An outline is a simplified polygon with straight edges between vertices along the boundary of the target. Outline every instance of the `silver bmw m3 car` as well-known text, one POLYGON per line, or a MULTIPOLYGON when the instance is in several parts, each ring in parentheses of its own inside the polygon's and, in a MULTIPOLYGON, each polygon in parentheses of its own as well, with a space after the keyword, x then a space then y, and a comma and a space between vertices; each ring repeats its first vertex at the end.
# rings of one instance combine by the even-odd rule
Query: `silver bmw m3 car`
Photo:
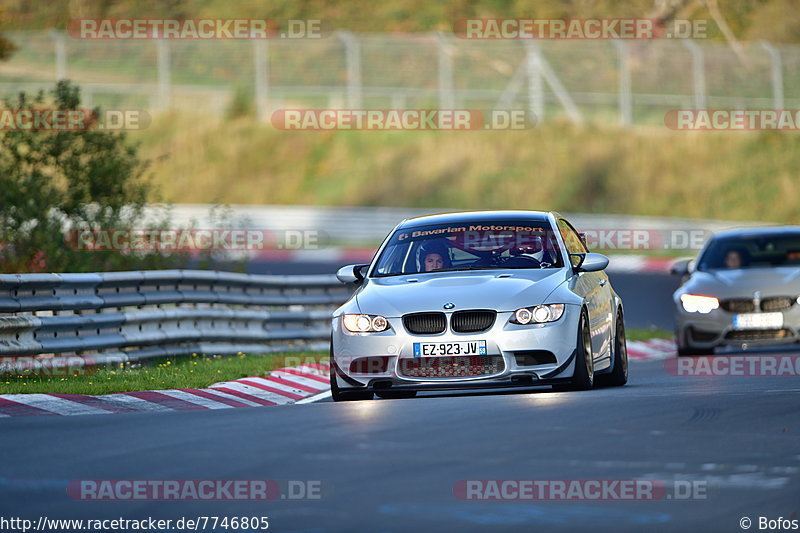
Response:
POLYGON ((352 297, 335 311, 332 321, 331 358, 331 390, 334 401, 415 396, 418 391, 545 385, 561 390, 591 389, 595 384, 624 385, 629 378, 622 301, 612 288, 604 270, 609 258, 588 251, 581 235, 559 213, 528 211, 480 211, 433 215, 404 220, 387 236, 370 265, 347 265, 336 274, 340 281, 357 285, 352 297))
POLYGON ((681 260, 672 265, 672 273, 683 276, 683 283, 674 293, 676 333, 679 355, 710 355, 716 347, 749 345, 782 344, 800 341, 800 226, 785 226, 731 230, 715 234, 699 253, 697 260, 681 260))

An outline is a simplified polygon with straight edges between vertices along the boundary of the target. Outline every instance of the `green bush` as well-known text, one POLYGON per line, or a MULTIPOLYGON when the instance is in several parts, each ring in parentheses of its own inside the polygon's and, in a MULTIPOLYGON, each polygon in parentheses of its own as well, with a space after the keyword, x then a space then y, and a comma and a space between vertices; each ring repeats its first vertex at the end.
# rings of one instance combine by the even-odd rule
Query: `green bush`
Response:
MULTIPOLYGON (((142 209, 152 189, 145 176, 149 164, 138 156, 138 146, 129 142, 123 132, 103 131, 96 126, 100 108, 87 113, 89 127, 78 129, 8 129, 0 134, 0 272, 67 271, 100 271, 136 268, 164 268, 182 266, 187 258, 179 254, 102 252, 79 251, 68 245, 69 230, 110 230, 118 228, 142 228, 142 209)), ((32 98, 23 92, 13 101, 5 101, 6 116, 19 116, 20 111, 32 111, 36 109, 81 110, 79 89, 67 81, 60 81, 48 98, 41 92, 32 98)), ((165 214, 159 224, 169 224, 165 214)))

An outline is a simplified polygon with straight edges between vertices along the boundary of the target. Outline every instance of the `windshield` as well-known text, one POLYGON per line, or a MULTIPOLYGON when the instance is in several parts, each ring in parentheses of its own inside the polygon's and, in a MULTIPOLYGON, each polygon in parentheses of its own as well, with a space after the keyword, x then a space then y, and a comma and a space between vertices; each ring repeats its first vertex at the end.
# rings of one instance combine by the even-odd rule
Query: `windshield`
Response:
POLYGON ((703 254, 698 264, 698 270, 755 268, 789 266, 800 267, 800 232, 796 233, 771 234, 747 237, 727 237, 713 239, 703 254))
POLYGON ((547 222, 516 221, 497 222, 488 220, 462 224, 442 224, 398 229, 390 238, 379 258, 372 275, 378 277, 439 271, 502 269, 559 268, 563 265, 555 235, 547 222))

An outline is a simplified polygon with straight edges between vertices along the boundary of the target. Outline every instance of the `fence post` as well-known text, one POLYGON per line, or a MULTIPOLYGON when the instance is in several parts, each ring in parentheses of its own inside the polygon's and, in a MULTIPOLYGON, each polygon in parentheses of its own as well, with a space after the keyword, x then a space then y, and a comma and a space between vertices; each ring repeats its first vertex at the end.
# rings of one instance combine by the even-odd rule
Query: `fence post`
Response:
POLYGON ((85 109, 93 109, 93 103, 94 93, 93 89, 91 85, 86 84, 81 87, 82 91, 82 104, 85 109))
POLYGON ((623 41, 614 39, 612 42, 617 49, 619 61, 619 89, 618 101, 620 117, 620 121, 623 126, 629 126, 632 124, 633 112, 631 86, 631 76, 629 56, 629 51, 627 45, 623 41))
POLYGON ((762 40, 761 44, 769 54, 771 59, 771 74, 773 97, 773 105, 775 109, 783 109, 784 103, 783 78, 782 71, 782 61, 780 51, 770 43, 762 40))
POLYGON ((542 62, 541 53, 537 45, 530 41, 526 41, 527 56, 528 92, 529 110, 533 113, 536 123, 542 122, 544 115, 544 94, 542 70, 542 62))
POLYGON ((361 92, 361 60, 360 45, 357 39, 352 33, 341 31, 336 34, 343 43, 345 47, 345 53, 347 76, 347 100, 349 109, 357 109, 361 108, 361 100, 362 96, 361 92))
POLYGON ((693 85, 694 97, 694 104, 696 109, 704 109, 706 106, 706 95, 705 72, 703 52, 701 48, 691 39, 681 40, 686 47, 691 52, 692 58, 693 85))
POLYGON ((50 36, 54 43, 55 59, 55 73, 56 81, 66 79, 67 75, 66 71, 67 67, 66 60, 66 40, 63 32, 54 29, 50 31, 50 36))
POLYGON ((554 70, 542 55, 540 49, 530 41, 528 41, 528 62, 530 107, 534 114, 537 123, 541 121, 544 113, 544 101, 543 82, 546 81, 571 121, 575 124, 579 124, 583 122, 581 113, 566 88, 561 82, 554 70))
POLYGON ((166 111, 170 106, 171 89, 170 70, 170 54, 168 41, 161 39, 156 40, 157 52, 158 88, 158 94, 159 108, 166 111))
POLYGON ((438 77, 439 109, 455 109, 454 77, 453 62, 453 48, 442 33, 438 31, 437 36, 438 60, 438 77))
POLYGON ((267 41, 260 39, 254 39, 254 81, 255 83, 254 92, 257 120, 268 121, 270 109, 269 88, 269 51, 267 41))

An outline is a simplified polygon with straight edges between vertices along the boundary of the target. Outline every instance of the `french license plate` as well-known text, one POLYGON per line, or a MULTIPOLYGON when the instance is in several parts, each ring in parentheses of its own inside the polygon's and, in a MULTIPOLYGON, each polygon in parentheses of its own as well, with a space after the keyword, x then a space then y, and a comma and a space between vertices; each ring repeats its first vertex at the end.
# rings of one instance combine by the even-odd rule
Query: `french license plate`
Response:
POLYGON ((757 313, 739 314, 734 316, 733 325, 735 329, 766 329, 779 328, 783 327, 783 313, 757 313))
POLYGON ((486 345, 486 341, 482 340, 477 341, 464 341, 431 343, 414 343, 414 357, 454 356, 487 355, 486 345))

